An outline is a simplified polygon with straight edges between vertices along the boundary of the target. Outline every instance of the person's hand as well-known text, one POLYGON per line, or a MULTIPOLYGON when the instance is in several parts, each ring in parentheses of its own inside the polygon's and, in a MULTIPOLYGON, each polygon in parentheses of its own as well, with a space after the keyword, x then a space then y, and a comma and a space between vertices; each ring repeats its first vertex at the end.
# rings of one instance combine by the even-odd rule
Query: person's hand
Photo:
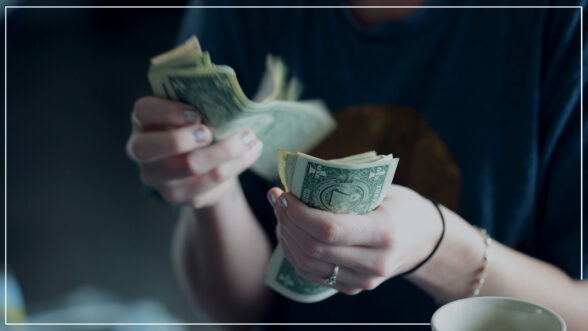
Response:
POLYGON ((322 280, 331 275, 336 264, 340 267, 336 282, 332 287, 344 293, 353 295, 365 290, 372 290, 388 279, 412 268, 422 261, 430 254, 440 237, 442 226, 440 216, 432 203, 415 192, 402 186, 392 185, 380 206, 373 211, 364 215, 337 214, 308 207, 291 193, 284 193, 278 188, 272 188, 268 193, 268 199, 273 206, 278 222, 276 234, 286 257, 295 268, 299 275, 318 284, 326 286, 322 280))
POLYGON ((249 128, 215 143, 211 145, 212 135, 210 129, 201 123, 201 116, 193 107, 178 102, 152 97, 144 97, 136 101, 131 117, 132 133, 126 144, 127 155, 139 165, 142 182, 158 190, 170 204, 198 207, 210 206, 219 201, 229 190, 232 185, 237 185, 236 176, 253 164, 262 153, 262 144, 249 128))

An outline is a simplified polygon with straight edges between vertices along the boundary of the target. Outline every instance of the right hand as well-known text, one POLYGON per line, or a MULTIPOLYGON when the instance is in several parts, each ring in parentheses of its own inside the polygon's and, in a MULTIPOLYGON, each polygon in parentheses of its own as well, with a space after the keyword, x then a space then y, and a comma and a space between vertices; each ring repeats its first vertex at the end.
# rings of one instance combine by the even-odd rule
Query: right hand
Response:
POLYGON ((230 188, 237 184, 236 177, 253 164, 262 153, 262 144, 250 129, 244 130, 211 145, 212 134, 209 128, 202 124, 199 112, 189 105, 154 97, 143 97, 136 101, 131 117, 132 133, 126 144, 127 155, 139 165, 143 183, 158 190, 170 204, 190 206, 197 208, 214 205, 226 195, 230 188))

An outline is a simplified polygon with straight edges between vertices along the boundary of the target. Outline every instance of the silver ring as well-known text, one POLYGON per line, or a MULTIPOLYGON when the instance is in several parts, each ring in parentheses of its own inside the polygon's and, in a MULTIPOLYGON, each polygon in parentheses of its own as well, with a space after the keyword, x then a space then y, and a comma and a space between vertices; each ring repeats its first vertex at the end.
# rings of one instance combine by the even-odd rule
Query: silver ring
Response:
POLYGON ((324 283, 331 286, 335 284, 336 283, 336 279, 339 271, 339 267, 338 265, 334 265, 334 268, 332 273, 329 277, 325 278, 323 278, 324 283))

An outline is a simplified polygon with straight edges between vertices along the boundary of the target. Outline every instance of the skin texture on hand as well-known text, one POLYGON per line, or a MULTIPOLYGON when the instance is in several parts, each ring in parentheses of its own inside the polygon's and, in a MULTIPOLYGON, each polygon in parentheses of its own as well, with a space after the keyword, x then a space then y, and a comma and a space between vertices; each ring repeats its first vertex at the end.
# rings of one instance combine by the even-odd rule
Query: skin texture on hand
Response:
POLYGON ((133 131, 127 142, 127 155, 139 165, 143 183, 158 190, 170 204, 197 207, 199 208, 215 204, 230 191, 236 176, 253 164, 261 154, 263 146, 251 130, 246 129, 211 145, 212 134, 209 128, 200 122, 201 116, 193 107, 177 102, 151 97, 143 97, 136 102, 131 117, 133 131))
POLYGON ((268 198, 273 206, 278 222, 276 234, 283 248, 285 254, 301 276, 321 285, 323 279, 331 274, 335 264, 340 267, 336 283, 332 287, 346 294, 357 294, 364 290, 372 290, 391 277, 410 269, 424 259, 432 250, 440 236, 442 225, 438 214, 431 202, 411 190, 394 184, 380 206, 373 211, 364 215, 354 215, 336 214, 308 207, 293 195, 274 188, 268 192, 268 198))

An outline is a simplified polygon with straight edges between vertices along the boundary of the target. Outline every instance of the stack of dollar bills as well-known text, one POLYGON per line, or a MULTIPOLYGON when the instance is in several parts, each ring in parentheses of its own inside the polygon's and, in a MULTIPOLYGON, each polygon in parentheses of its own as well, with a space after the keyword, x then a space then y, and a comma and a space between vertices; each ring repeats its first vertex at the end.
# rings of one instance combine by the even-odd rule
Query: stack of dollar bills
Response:
POLYGON ((253 172, 270 181, 274 181, 278 178, 276 161, 278 148, 307 152, 335 128, 335 122, 327 109, 322 102, 315 100, 301 102, 292 100, 298 98, 301 89, 296 80, 285 81, 287 69, 281 60, 268 56, 267 64, 268 68, 257 95, 260 102, 254 102, 247 98, 242 91, 233 69, 224 65, 213 65, 208 52, 202 52, 198 39, 194 35, 183 44, 167 52, 152 58, 148 74, 150 83, 155 95, 166 99, 175 100, 194 106, 202 115, 203 123, 211 128, 215 140, 219 140, 246 128, 252 129, 264 145, 263 153, 252 167, 253 172))
MULTIPOLYGON (((378 155, 373 151, 338 159, 328 161, 313 157, 300 152, 294 153, 282 150, 278 151, 278 168, 280 179, 286 191, 290 192, 310 207, 326 210, 334 213, 355 214, 365 214, 376 208, 384 198, 393 178, 399 159, 390 155, 378 155)), ((292 265, 285 257, 280 244, 273 253, 267 268, 265 283, 279 293, 295 301, 306 303, 321 301, 337 293, 334 289, 317 284, 307 280, 298 275, 292 265)))

